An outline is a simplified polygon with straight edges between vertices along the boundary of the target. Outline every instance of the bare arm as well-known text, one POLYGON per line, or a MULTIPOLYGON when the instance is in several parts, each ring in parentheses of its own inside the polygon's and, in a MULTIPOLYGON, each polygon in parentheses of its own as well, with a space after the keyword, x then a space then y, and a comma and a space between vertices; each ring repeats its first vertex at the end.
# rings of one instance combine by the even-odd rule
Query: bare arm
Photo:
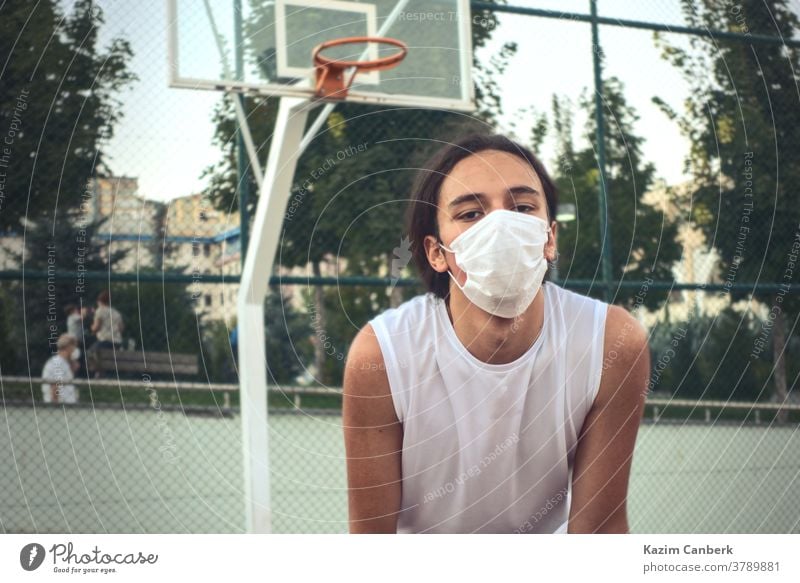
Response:
POLYGON ((604 344, 604 368, 598 393, 592 408, 586 418, 578 442, 573 472, 572 497, 568 529, 568 533, 629 533, 626 504, 629 475, 636 438, 643 410, 650 373, 650 358, 646 332, 636 319, 619 306, 610 306, 607 317, 604 344))
POLYGON ((350 533, 396 533, 397 514, 401 504, 401 478, 402 426, 395 413, 382 353, 371 326, 367 325, 357 334, 350 349, 345 367, 343 401, 343 426, 347 465, 349 527, 350 533))

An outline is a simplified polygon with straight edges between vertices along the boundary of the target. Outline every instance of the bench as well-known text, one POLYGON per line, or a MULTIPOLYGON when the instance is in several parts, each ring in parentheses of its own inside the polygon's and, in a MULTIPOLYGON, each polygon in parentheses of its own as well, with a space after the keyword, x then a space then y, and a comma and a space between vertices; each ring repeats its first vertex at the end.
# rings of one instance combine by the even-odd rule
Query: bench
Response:
POLYGON ((194 375, 199 373, 198 359, 196 354, 184 354, 168 352, 146 352, 103 348, 88 352, 87 361, 90 372, 113 372, 118 373, 157 374, 194 375))

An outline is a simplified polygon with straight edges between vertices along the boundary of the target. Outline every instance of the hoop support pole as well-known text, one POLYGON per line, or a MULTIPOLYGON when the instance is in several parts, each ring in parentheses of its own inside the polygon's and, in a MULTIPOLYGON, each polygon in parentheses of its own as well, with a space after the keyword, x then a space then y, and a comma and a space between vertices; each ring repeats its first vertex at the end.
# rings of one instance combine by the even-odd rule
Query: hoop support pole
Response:
POLYGON ((243 269, 237 301, 237 322, 240 340, 238 346, 240 385, 240 401, 245 504, 245 528, 248 533, 272 533, 270 495, 269 447, 267 397, 267 377, 264 308, 270 278, 299 154, 299 149, 309 111, 313 107, 307 99, 281 97, 280 103, 251 233, 250 244, 243 269))

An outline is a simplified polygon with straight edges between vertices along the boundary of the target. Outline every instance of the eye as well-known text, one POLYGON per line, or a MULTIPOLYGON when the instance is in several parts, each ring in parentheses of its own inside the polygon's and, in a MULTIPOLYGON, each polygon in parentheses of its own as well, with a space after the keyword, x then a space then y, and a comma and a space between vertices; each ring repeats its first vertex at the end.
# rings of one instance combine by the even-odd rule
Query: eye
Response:
POLYGON ((458 215, 457 219, 460 220, 469 221, 477 219, 483 212, 480 210, 470 210, 458 215))
POLYGON ((528 204, 520 204, 513 207, 519 212, 528 212, 535 211, 536 207, 532 205, 528 204))

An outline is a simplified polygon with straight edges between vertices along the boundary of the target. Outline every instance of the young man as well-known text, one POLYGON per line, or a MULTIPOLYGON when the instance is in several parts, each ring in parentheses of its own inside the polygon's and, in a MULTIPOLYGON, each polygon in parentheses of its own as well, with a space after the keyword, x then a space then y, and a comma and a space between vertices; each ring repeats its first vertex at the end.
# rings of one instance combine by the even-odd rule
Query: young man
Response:
POLYGON ((79 399, 79 391, 73 384, 65 384, 74 379, 74 374, 78 369, 78 359, 80 355, 77 340, 74 336, 68 333, 60 334, 57 343, 57 353, 51 356, 46 362, 42 371, 42 378, 55 382, 42 383, 41 387, 42 391, 43 403, 77 403, 79 399))
POLYGON ((408 216, 408 229, 417 268, 429 291, 379 315, 360 331, 349 350, 344 382, 343 420, 347 462, 350 532, 423 533, 627 533, 626 495, 633 450, 644 403, 650 367, 646 331, 626 310, 561 288, 545 280, 547 261, 555 261, 557 192, 544 167, 530 151, 502 136, 473 136, 443 148, 418 178, 408 216))

